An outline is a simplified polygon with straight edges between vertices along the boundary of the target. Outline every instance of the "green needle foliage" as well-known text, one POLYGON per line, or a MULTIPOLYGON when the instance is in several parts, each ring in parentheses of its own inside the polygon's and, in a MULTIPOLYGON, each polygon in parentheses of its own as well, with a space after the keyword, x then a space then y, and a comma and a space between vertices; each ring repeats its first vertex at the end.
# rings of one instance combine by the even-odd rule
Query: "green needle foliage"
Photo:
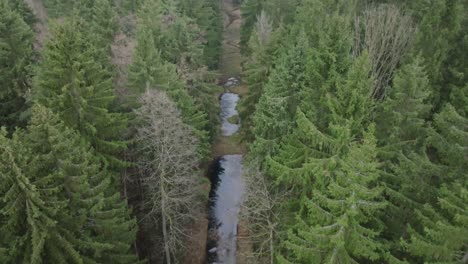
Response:
POLYGON ((66 125, 78 131, 94 147, 96 151, 110 166, 124 166, 123 162, 118 158, 118 154, 125 148, 126 143, 120 140, 121 133, 126 127, 126 118, 122 113, 112 112, 111 107, 115 99, 112 83, 109 73, 104 67, 94 60, 95 48, 77 28, 82 27, 79 19, 68 19, 59 25, 55 25, 52 31, 52 37, 43 51, 43 60, 38 70, 38 75, 36 83, 37 88, 35 97, 37 101, 59 115, 66 125))
POLYGON ((0 3, 0 125, 7 127, 9 131, 13 131, 15 126, 25 125, 26 98, 26 94, 31 85, 33 54, 32 45, 34 38, 33 33, 31 29, 18 12, 10 7, 8 1, 2 0, 0 3))
POLYGON ((135 258, 130 252, 130 246, 135 237, 134 222, 129 216, 125 202, 121 201, 119 193, 112 192, 110 177, 87 143, 82 140, 79 134, 69 128, 54 114, 48 109, 42 106, 34 106, 32 110, 32 120, 26 131, 18 131, 8 140, 2 132, 1 141, 2 157, 0 169, 2 176, 1 194, 3 198, 0 204, 1 245, 8 248, 7 263, 42 263, 50 261, 56 263, 134 263, 135 258))

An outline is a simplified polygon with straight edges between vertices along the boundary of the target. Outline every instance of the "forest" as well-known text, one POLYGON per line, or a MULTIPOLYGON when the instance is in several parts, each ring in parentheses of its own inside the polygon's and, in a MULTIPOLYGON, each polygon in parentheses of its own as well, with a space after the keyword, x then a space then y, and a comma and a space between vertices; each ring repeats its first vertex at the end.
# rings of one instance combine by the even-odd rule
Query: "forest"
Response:
POLYGON ((23 0, 0 0, 0 264, 90 263, 113 264, 139 263, 242 264, 468 264, 468 1, 461 0, 23 0))

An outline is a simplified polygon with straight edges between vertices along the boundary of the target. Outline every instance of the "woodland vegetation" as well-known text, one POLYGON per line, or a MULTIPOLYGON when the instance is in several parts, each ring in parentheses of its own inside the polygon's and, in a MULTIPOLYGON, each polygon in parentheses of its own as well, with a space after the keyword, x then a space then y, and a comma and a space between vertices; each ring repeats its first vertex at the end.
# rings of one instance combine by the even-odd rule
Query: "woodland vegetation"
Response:
POLYGON ((242 6, 242 26, 241 47, 245 58, 244 79, 250 90, 250 95, 244 102, 244 129, 245 139, 250 142, 248 184, 244 215, 249 222, 253 251, 250 257, 251 263, 468 263, 468 66, 468 5, 463 1, 452 0, 410 1, 334 1, 323 0, 279 1, 245 0, 242 6))
POLYGON ((214 0, 198 1, 183 0, 179 1, 113 1, 107 0, 87 1, 49 0, 32 2, 43 6, 49 20, 39 21, 30 6, 21 0, 0 0, 0 149, 0 263, 122 263, 153 262, 176 263, 182 261, 187 240, 187 227, 204 209, 207 191, 200 188, 205 183, 199 166, 208 158, 211 140, 216 134, 217 110, 214 94, 217 76, 213 70, 217 68, 222 30, 220 3, 214 0), (39 34, 38 22, 48 29, 44 45, 35 45, 39 34), (115 65, 116 50, 131 54, 128 60, 115 65))
MULTIPOLYGON (((242 80, 250 92, 240 100, 241 136, 249 149, 245 156, 244 175, 247 190, 241 212, 247 226, 251 250, 242 252, 250 263, 377 263, 468 263, 468 4, 462 0, 233 0, 241 9, 242 23, 239 44, 243 55, 242 80)), ((205 214, 208 196, 203 169, 211 157, 211 146, 219 131, 217 95, 221 92, 217 85, 222 48, 223 16, 222 0, 0 0, 0 263, 184 263, 191 224, 205 214), (41 15, 25 2, 44 6, 41 15)))

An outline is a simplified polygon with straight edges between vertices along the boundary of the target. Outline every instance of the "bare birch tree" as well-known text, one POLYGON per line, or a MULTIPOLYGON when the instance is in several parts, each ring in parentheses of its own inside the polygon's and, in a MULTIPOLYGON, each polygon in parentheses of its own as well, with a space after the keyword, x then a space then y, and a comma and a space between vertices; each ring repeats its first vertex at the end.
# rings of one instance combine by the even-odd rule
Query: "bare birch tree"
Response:
POLYGON ((144 204, 146 212, 145 218, 150 219, 151 225, 160 224, 163 239, 162 244, 164 249, 165 263, 169 264, 178 262, 177 255, 183 247, 183 242, 187 240, 187 228, 199 206, 197 185, 197 166, 199 162, 196 149, 197 143, 197 138, 190 127, 182 122, 180 112, 164 92, 155 90, 147 90, 140 100, 141 106, 135 113, 140 123, 137 132, 137 139, 140 159, 137 164, 144 175, 143 183, 145 190, 144 204))
POLYGON ((281 201, 286 198, 286 192, 281 191, 261 173, 257 166, 250 164, 246 169, 244 175, 244 179, 246 187, 243 205, 241 211, 241 217, 247 221, 248 225, 249 239, 253 245, 253 249, 246 258, 248 263, 257 264, 274 264, 275 243, 278 229, 277 226, 279 222, 279 215, 278 207, 281 201))
POLYGON ((415 28, 410 16, 403 13, 396 5, 390 4, 381 4, 379 5, 374 5, 366 9, 362 15, 356 18, 355 27, 355 36, 354 55, 358 56, 360 52, 367 49, 372 65, 372 73, 375 82, 372 94, 373 98, 379 100, 385 97, 387 88, 401 59, 407 50, 415 33, 415 28))

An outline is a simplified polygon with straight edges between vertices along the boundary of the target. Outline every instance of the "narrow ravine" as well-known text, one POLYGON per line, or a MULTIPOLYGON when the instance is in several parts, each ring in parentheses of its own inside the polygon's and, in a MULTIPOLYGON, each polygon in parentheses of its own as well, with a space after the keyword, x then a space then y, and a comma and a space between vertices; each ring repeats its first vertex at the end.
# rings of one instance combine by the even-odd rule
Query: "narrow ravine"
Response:
MULTIPOLYGON (((237 239, 237 231, 239 220, 240 207, 244 191, 244 184, 242 178, 242 160, 243 156, 240 154, 227 154, 216 159, 214 166, 216 169, 212 170, 212 191, 210 195, 211 202, 210 215, 210 236, 211 240, 208 246, 208 263, 214 263, 232 264, 236 263, 237 239)), ((240 122, 236 108, 240 97, 237 93, 227 92, 220 95, 220 103, 221 135, 224 137, 231 137, 236 134, 240 126, 240 122)), ((239 81, 235 78, 229 78, 225 85, 228 88, 237 85, 239 81)))
POLYGON ((221 57, 220 70, 222 78, 223 93, 219 95, 220 115, 221 122, 220 133, 213 146, 213 156, 214 160, 209 173, 212 185, 210 194, 209 227, 209 235, 207 247, 208 252, 207 263, 228 264, 243 263, 239 259, 239 253, 242 249, 238 240, 238 230, 242 231, 239 216, 245 188, 242 176, 243 166, 243 156, 246 147, 241 143, 238 132, 241 126, 237 107, 239 102, 247 91, 245 86, 241 84, 240 76, 241 72, 241 56, 239 48, 240 34, 240 12, 239 7, 235 5, 233 0, 223 0, 224 23, 223 44, 223 53, 221 57))

